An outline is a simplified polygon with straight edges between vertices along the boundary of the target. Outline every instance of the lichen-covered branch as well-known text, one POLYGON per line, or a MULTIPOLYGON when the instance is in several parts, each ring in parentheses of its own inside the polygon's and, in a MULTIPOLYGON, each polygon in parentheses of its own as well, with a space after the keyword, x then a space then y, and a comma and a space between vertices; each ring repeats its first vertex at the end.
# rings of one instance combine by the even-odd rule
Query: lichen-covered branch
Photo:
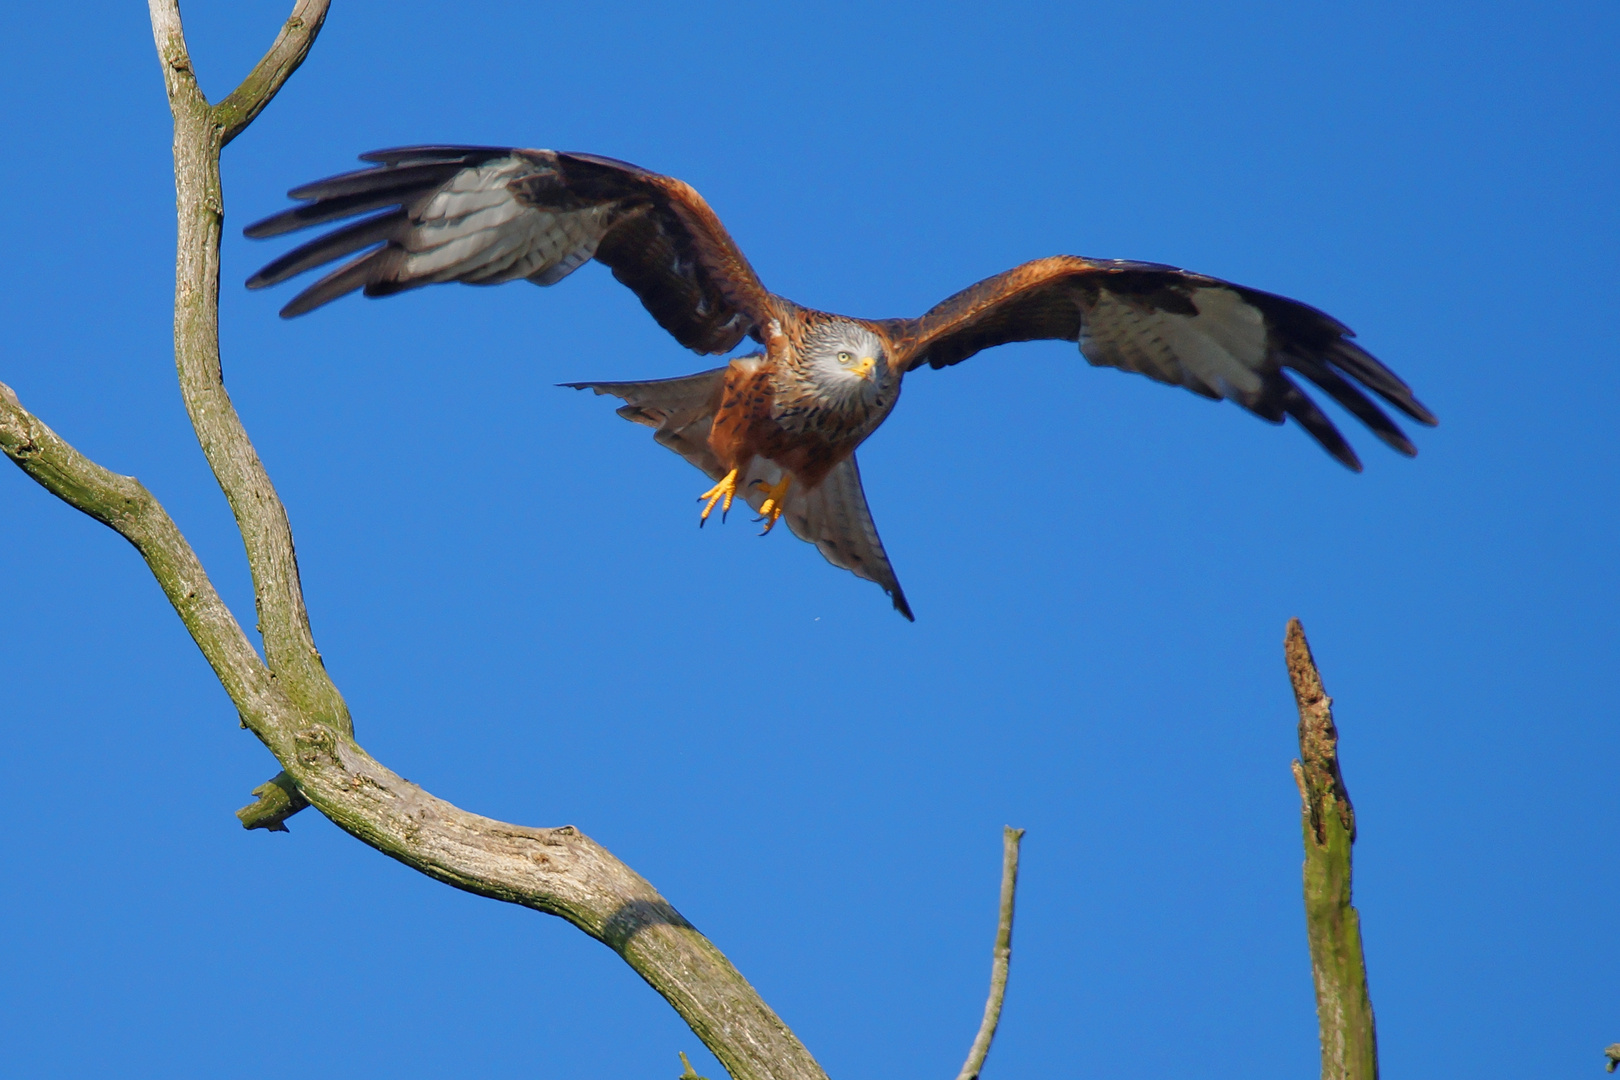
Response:
POLYGON ((246 830, 262 829, 273 832, 287 832, 286 819, 306 808, 309 804, 290 775, 284 770, 251 792, 256 798, 255 802, 238 810, 236 815, 246 830))
POLYGON ((998 924, 993 953, 991 984, 981 1024, 957 1080, 977 1080, 987 1057, 998 1026, 1005 995, 1010 965, 1011 943, 1020 845, 1024 830, 1004 826, 1004 846, 998 924))
POLYGON ((330 0, 298 0, 293 12, 268 51, 244 81, 212 110, 221 130, 221 143, 226 145, 252 122, 306 58, 326 18, 330 0))
MULTIPOLYGON (((174 522, 148 490, 133 477, 119 475, 89 460, 24 408, 11 388, 0 382, 0 450, 49 492, 118 532, 137 548, 243 717, 285 710, 285 703, 244 632, 209 580, 207 573, 174 522)), ((283 716, 290 724, 295 718, 288 712, 283 716)))
POLYGON ((211 108, 196 84, 174 0, 150 0, 153 29, 175 125, 174 150, 179 228, 175 312, 176 361, 186 406, 208 460, 234 511, 252 571, 265 657, 262 661, 168 513, 144 486, 87 459, 25 408, 10 389, 0 384, 0 450, 52 494, 118 531, 137 548, 216 673, 246 726, 273 752, 285 772, 260 790, 261 804, 281 807, 253 819, 271 829, 306 800, 341 828, 408 866, 458 888, 562 917, 612 948, 675 1008, 737 1080, 826 1080, 813 1058, 731 964, 640 876, 572 826, 548 829, 511 825, 466 812, 402 779, 369 756, 354 740, 347 711, 320 662, 310 634, 286 514, 224 389, 218 346, 219 243, 223 214, 219 174, 219 149, 264 106, 308 50, 327 4, 302 2, 265 60, 224 106, 211 108))
POLYGON ((138 549, 235 703, 244 724, 277 756, 303 797, 340 827, 404 864, 458 888, 560 916, 609 946, 668 1000, 737 1080, 826 1080, 813 1058, 722 954, 635 872, 573 827, 533 828, 504 823, 466 812, 404 780, 367 755, 345 730, 307 712, 285 695, 216 591, 196 556, 163 507, 137 480, 111 472, 86 458, 23 407, 11 389, 0 383, 0 450, 52 494, 118 531, 138 549))
MULTIPOLYGON (((346 706, 324 668, 310 631, 288 517, 224 387, 218 339, 218 298, 223 201, 219 167, 227 120, 203 95, 193 72, 176 0, 149 0, 153 31, 174 123, 173 154, 178 218, 174 331, 176 364, 183 399, 204 454, 231 507, 244 542, 257 605, 257 620, 267 663, 284 693, 306 714, 348 732, 352 726, 346 706)), ((255 73, 231 98, 233 123, 265 106, 309 48, 324 19, 327 4, 303 1, 255 73)))
POLYGON ((1292 764, 1302 801, 1302 826, 1305 852, 1304 897, 1319 1020, 1323 1080, 1376 1080, 1378 1069, 1374 1018, 1367 985, 1358 913, 1352 905, 1352 845, 1356 835, 1354 814, 1337 758, 1338 735, 1327 696, 1299 620, 1287 624, 1285 656, 1299 714, 1300 759, 1292 764))

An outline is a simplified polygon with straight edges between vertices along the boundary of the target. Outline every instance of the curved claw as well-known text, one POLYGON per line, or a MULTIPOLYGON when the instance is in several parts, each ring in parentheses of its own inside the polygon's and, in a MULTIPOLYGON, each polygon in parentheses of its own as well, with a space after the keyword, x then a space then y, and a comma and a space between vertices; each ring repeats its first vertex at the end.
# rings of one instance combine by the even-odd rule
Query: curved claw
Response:
POLYGON ((699 501, 708 500, 700 514, 700 528, 703 526, 717 502, 722 502, 722 523, 728 513, 736 494, 738 470, 733 468, 719 483, 698 497, 699 501))
POLYGON ((792 481, 792 475, 784 472, 778 483, 773 486, 766 486, 762 480, 755 483, 764 489, 766 497, 760 508, 761 516, 760 520, 765 522, 765 526, 760 535, 768 534, 782 515, 784 511, 783 501, 792 481))

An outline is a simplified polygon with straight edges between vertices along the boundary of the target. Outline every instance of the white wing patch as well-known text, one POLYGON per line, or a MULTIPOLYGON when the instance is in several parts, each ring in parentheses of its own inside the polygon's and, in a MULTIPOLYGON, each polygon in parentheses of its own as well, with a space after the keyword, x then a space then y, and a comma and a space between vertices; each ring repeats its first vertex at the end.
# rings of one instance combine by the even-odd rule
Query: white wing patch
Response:
POLYGON ((420 206, 411 208, 414 226, 403 239, 406 256, 401 277, 426 284, 459 280, 476 284, 496 284, 525 277, 545 286, 556 283, 593 257, 616 208, 606 204, 561 214, 538 210, 518 200, 507 185, 533 171, 532 162, 508 157, 461 171, 420 206))
POLYGON ((1079 340, 1080 349, 1090 363, 1138 372, 1157 380, 1245 402, 1260 395, 1268 352, 1267 331, 1262 312, 1234 291, 1216 286, 1195 289, 1190 296, 1198 314, 1179 314, 1137 304, 1104 289, 1083 317, 1079 340))

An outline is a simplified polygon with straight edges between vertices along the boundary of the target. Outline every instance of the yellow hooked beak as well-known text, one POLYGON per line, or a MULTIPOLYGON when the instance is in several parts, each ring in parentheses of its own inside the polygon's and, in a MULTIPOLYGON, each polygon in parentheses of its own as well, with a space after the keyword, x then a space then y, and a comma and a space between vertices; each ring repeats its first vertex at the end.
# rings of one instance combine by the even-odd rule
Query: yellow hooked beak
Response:
POLYGON ((872 357, 864 357, 850 369, 853 374, 863 379, 870 380, 877 361, 872 357))

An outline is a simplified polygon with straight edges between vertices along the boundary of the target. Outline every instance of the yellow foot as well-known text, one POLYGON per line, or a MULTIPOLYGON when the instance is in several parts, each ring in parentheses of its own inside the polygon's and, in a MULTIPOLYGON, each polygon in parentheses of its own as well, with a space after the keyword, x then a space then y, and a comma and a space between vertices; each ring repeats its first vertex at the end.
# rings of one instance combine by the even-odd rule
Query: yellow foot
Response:
POLYGON ((768 534, 781 516, 784 510, 783 501, 792 481, 792 475, 785 472, 775 486, 766 486, 762 480, 755 483, 765 491, 766 497, 760 509, 765 526, 760 535, 768 534))
POLYGON ((698 497, 700 501, 707 500, 700 516, 700 528, 704 524, 717 502, 721 502, 722 516, 723 522, 736 494, 738 470, 734 468, 716 485, 698 497))

